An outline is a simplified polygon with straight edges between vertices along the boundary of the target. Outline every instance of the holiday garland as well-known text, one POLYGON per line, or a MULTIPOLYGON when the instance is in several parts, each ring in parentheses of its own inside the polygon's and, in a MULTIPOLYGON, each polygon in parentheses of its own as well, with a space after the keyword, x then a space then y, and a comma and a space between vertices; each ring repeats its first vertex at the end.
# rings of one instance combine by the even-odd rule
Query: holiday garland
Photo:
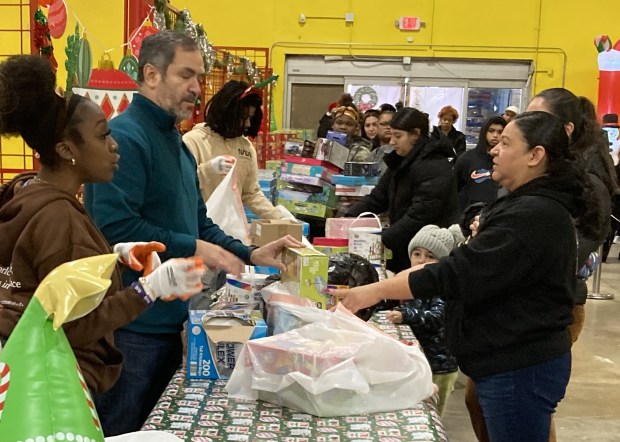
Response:
POLYGON ((39 7, 34 15, 34 25, 33 34, 34 44, 40 55, 48 59, 54 71, 57 71, 58 64, 54 56, 52 42, 47 18, 39 7))

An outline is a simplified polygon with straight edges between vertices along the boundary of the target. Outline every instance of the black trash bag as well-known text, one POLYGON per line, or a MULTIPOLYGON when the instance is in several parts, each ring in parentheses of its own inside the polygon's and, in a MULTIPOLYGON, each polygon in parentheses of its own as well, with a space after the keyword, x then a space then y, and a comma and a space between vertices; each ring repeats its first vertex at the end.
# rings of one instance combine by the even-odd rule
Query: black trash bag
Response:
MULTIPOLYGON (((378 282, 379 278, 377 271, 368 260, 356 254, 344 253, 330 256, 328 268, 328 285, 340 285, 347 286, 351 288, 378 282)), ((360 310, 355 314, 362 320, 367 321, 371 318, 375 311, 376 305, 360 310)))

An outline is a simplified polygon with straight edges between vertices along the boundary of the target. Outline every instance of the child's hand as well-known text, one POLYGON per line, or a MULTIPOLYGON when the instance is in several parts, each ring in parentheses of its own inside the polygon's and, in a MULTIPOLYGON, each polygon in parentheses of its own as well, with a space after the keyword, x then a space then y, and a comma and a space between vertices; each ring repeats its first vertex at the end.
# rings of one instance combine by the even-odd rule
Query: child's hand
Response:
POLYGON ((399 311, 395 310, 387 313, 386 318, 391 322, 395 324, 399 324, 402 323, 402 313, 399 311))

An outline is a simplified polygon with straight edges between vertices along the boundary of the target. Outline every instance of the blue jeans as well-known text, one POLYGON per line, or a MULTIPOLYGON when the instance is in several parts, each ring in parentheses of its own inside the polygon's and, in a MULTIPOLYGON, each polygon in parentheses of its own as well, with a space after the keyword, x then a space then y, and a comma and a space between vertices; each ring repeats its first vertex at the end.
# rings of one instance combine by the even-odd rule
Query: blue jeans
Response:
POLYGON ((144 334, 118 329, 115 333, 115 345, 124 356, 123 367, 119 380, 108 392, 94 396, 96 408, 106 437, 137 431, 140 429, 174 374, 181 364, 183 348, 180 333, 170 334, 144 334))
POLYGON ((571 354, 569 352, 561 356, 545 363, 516 370, 474 379, 489 435, 489 439, 493 442, 548 442, 549 436, 551 415, 563 397, 570 377, 571 367, 571 354))

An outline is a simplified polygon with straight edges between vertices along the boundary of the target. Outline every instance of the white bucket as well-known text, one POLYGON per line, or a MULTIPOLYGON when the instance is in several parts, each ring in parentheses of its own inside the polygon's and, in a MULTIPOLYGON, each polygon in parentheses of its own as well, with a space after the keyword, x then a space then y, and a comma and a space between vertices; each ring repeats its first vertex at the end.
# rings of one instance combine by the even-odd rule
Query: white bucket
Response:
POLYGON ((382 229, 380 219, 376 214, 369 212, 365 212, 360 214, 357 218, 367 215, 371 215, 376 219, 377 227, 370 227, 366 226, 354 227, 357 220, 352 222, 349 229, 349 243, 348 248, 349 252, 362 256, 375 266, 381 266, 384 250, 381 235, 382 229))

